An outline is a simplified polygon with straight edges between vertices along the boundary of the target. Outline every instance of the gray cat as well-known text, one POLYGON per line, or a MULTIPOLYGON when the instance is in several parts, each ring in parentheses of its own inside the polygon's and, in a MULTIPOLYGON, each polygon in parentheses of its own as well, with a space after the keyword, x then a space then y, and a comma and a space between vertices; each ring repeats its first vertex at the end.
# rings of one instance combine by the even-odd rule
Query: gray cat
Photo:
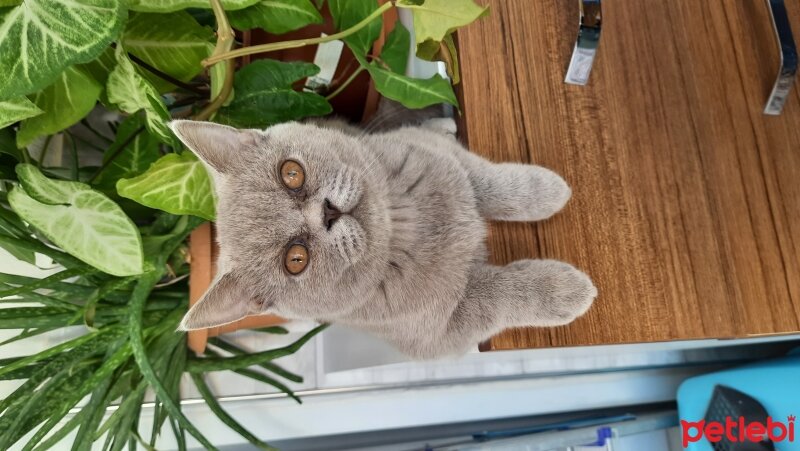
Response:
POLYGON ((218 276, 206 294, 185 316, 180 328, 186 330, 218 326, 252 314, 265 313, 348 325, 380 336, 414 359, 462 354, 505 328, 525 326, 556 326, 569 323, 587 311, 598 292, 587 275, 568 264, 551 260, 519 260, 503 267, 487 264, 486 220, 535 221, 550 217, 564 206, 572 191, 556 173, 538 166, 490 162, 466 150, 455 138, 455 125, 451 119, 431 119, 420 125, 368 134, 340 122, 286 123, 261 130, 241 130, 206 122, 174 121, 170 124, 177 136, 205 162, 213 175, 218 197, 216 225, 220 251, 218 276))

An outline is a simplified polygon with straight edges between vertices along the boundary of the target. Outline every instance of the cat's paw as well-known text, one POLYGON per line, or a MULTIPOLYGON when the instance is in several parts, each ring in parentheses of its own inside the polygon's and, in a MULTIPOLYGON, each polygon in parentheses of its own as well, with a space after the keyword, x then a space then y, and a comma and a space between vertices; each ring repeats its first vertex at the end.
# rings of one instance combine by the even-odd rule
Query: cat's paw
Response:
POLYGON ((588 311, 597 295, 598 291, 587 274, 566 263, 553 260, 525 260, 509 264, 511 268, 520 270, 524 269, 528 274, 531 285, 529 293, 531 297, 529 325, 544 326, 556 326, 570 323, 588 311))
POLYGON ((571 197, 572 192, 569 186, 561 176, 551 170, 537 166, 527 166, 528 174, 528 188, 532 194, 529 212, 531 216, 529 220, 542 220, 551 217, 563 208, 571 197))

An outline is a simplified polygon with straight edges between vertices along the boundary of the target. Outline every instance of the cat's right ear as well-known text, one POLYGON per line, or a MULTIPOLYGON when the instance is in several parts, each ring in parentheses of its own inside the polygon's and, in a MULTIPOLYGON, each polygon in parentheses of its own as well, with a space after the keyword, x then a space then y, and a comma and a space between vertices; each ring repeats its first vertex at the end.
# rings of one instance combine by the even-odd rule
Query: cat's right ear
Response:
POLYGON ((259 313, 259 304, 241 284, 233 274, 227 272, 215 280, 201 299, 191 307, 179 325, 178 329, 183 331, 215 327, 236 321, 250 314, 259 313))
POLYGON ((233 166, 237 158, 242 158, 242 148, 255 146, 258 132, 254 130, 240 130, 227 126, 204 121, 174 120, 168 124, 177 137, 203 161, 219 173, 224 174, 233 166))

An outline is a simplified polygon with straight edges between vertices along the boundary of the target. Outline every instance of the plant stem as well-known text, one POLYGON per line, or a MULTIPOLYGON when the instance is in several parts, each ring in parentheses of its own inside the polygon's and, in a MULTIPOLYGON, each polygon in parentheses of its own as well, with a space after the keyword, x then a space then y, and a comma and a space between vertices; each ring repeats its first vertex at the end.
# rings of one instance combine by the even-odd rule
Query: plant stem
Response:
POLYGON ((161 71, 150 65, 136 56, 129 52, 127 54, 131 60, 140 66, 158 77, 168 82, 181 88, 204 96, 205 92, 196 87, 177 79, 174 77, 161 71))
MULTIPOLYGON (((220 0, 210 0, 211 4, 217 23, 217 42, 211 57, 225 54, 229 52, 233 46, 235 37, 220 0)), ((225 62, 225 76, 222 87, 216 97, 197 114, 194 117, 195 120, 206 120, 212 116, 225 102, 231 94, 233 87, 235 64, 232 58, 225 62)), ((205 67, 210 67, 212 64, 204 64, 205 67)))
POLYGON ((326 95, 326 100, 330 100, 335 97, 347 88, 356 78, 359 74, 366 69, 362 66, 361 66, 355 70, 336 90, 327 96, 326 95))
POLYGON ((105 141, 109 144, 113 142, 112 139, 109 138, 102 134, 92 126, 86 118, 85 118, 81 120, 81 124, 97 137, 105 141))
POLYGON ((72 145, 72 162, 70 174, 73 181, 79 181, 79 159, 77 145, 75 138, 67 131, 65 129, 65 135, 69 138, 72 145))
POLYGON ((76 139, 80 141, 88 147, 100 152, 104 152, 104 150, 93 143, 90 142, 86 139, 78 135, 72 133, 71 137, 76 139))
POLYGON ((392 2, 387 2, 380 7, 360 22, 349 28, 338 33, 322 37, 296 40, 267 44, 258 45, 234 50, 220 54, 213 55, 203 61, 202 64, 207 67, 220 61, 226 60, 247 55, 301 47, 308 45, 322 43, 345 38, 357 32, 379 17, 386 11, 394 6, 392 2))
POLYGON ((101 166, 98 170, 88 181, 88 183, 92 183, 114 160, 118 157, 127 146, 131 144, 138 134, 142 132, 145 128, 145 126, 141 126, 133 132, 114 152, 101 166))
MULTIPOLYGON (((40 167, 44 167, 45 163, 45 158, 47 155, 49 150, 49 146, 54 135, 50 134, 52 135, 48 135, 45 141, 44 146, 40 155, 39 161, 39 165, 40 167)), ((28 152, 26 152, 22 155, 26 156, 28 152)), ((26 161, 27 164, 30 161, 26 161)))

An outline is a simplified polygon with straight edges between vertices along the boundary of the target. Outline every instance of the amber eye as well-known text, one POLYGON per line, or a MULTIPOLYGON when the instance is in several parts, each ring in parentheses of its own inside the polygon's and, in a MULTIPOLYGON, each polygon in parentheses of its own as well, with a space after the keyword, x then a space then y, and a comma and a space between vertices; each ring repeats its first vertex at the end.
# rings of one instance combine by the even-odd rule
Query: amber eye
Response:
POLYGON ((300 164, 293 160, 287 160, 282 163, 280 170, 282 180, 284 185, 291 190, 297 190, 303 187, 305 178, 304 170, 300 164))
POLYGON ((293 275, 299 274, 304 271, 308 264, 308 250, 303 244, 293 244, 288 249, 285 256, 285 267, 288 272, 293 275))

